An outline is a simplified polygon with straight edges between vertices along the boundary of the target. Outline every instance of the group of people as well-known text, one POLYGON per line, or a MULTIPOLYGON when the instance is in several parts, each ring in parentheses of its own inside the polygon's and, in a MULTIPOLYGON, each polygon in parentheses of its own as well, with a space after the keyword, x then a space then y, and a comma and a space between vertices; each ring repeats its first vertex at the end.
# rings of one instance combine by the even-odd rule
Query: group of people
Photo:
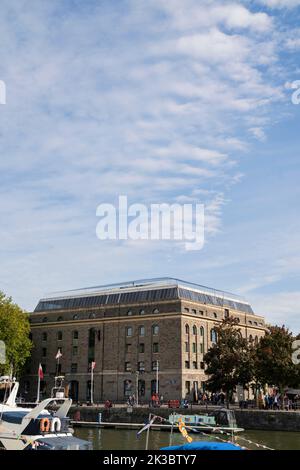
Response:
POLYGON ((225 394, 224 392, 212 393, 210 394, 206 392, 202 392, 204 393, 199 393, 197 403, 198 401, 198 404, 208 405, 206 404, 217 405, 224 405, 225 401, 225 394))
POLYGON ((127 401, 127 405, 132 407, 133 406, 136 404, 136 398, 134 394, 129 396, 127 401))
POLYGON ((151 398, 151 407, 158 407, 162 405, 164 400, 163 395, 159 396, 159 394, 157 393, 152 393, 151 398))
POLYGON ((286 394, 282 395, 277 391, 267 393, 261 396, 259 401, 260 407, 266 409, 277 410, 281 409, 290 410, 296 409, 299 402, 300 397, 296 394, 292 399, 286 394))

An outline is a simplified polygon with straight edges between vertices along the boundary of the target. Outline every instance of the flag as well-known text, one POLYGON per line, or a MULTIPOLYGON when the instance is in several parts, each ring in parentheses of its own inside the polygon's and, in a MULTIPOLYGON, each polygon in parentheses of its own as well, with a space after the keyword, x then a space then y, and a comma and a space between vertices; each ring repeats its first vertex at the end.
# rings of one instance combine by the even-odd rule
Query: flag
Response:
POLYGON ((94 370, 96 366, 96 362, 93 361, 91 364, 91 370, 94 370))
POLYGON ((55 357, 56 361, 57 360, 61 357, 62 357, 62 354, 59 348, 55 357))
POLYGON ((43 380, 44 376, 43 371, 41 364, 39 366, 38 375, 41 380, 43 380))

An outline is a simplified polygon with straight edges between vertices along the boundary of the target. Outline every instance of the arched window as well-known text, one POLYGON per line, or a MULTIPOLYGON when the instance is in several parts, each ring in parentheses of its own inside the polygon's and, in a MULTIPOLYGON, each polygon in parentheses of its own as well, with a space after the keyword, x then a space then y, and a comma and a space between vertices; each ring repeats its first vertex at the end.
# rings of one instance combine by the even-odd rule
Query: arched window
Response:
POLYGON ((210 336, 211 341, 212 343, 216 343, 217 341, 217 334, 215 330, 213 329, 211 329, 210 336))
POLYGON ((89 314, 89 319, 95 319, 96 318, 96 314, 93 312, 89 314))
POLYGON ((61 316, 60 315, 57 319, 58 322, 63 321, 63 317, 61 316))
POLYGON ((48 333, 44 332, 42 334, 42 341, 47 341, 47 334, 48 333))
POLYGON ((214 312, 213 313, 214 318, 217 318, 217 314, 218 313, 214 312))
POLYGON ((44 317, 42 321, 44 323, 48 322, 48 318, 46 317, 44 317))
POLYGON ((159 333, 159 326, 157 325, 153 325, 152 327, 152 331, 153 335, 158 335, 159 333))
POLYGON ((204 328, 202 325, 200 328, 200 335, 203 339, 204 335, 204 328))
POLYGON ((250 333, 249 338, 249 342, 251 342, 252 344, 253 340, 253 337, 250 333))
POLYGON ((159 313, 159 309, 158 308, 154 308, 153 310, 153 314, 158 314, 159 313))
POLYGON ((189 330, 189 326, 187 323, 185 326, 185 333, 188 334, 189 334, 190 328, 189 330))
POLYGON ((144 326, 140 326, 139 329, 139 336, 145 336, 145 327, 144 326))
POLYGON ((73 320, 78 320, 79 318, 78 314, 74 314, 73 316, 73 320))
POLYGON ((255 340, 253 341, 255 341, 255 345, 258 345, 259 341, 258 336, 255 336, 255 340))
POLYGON ((197 335, 197 328, 194 324, 193 329, 193 335, 197 335))
POLYGON ((127 316, 132 316, 133 313, 132 310, 128 310, 127 312, 127 316))
POLYGON ((133 333, 133 328, 130 326, 126 328, 126 335, 127 337, 131 337, 133 333))
POLYGON ((144 315, 145 314, 145 310, 143 309, 142 308, 139 312, 140 315, 144 315))

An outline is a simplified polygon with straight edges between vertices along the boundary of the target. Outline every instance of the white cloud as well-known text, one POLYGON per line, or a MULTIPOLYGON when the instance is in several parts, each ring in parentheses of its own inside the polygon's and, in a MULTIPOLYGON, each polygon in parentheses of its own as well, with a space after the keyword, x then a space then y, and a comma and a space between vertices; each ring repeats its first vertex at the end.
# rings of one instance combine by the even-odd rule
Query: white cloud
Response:
POLYGON ((251 296, 256 313, 260 314, 266 317, 267 321, 271 324, 284 325, 290 328, 295 334, 299 334, 300 328, 300 323, 299 314, 295 306, 299 305, 300 299, 300 292, 295 292, 278 292, 271 295, 265 294, 257 296, 257 295, 251 296))
POLYGON ((267 6, 271 8, 292 8, 296 7, 300 5, 300 0, 259 0, 260 3, 267 6))
MULTIPOLYGON (((282 100, 278 80, 273 68, 279 58, 273 20, 267 13, 254 12, 237 2, 161 1, 129 1, 126 11, 113 6, 111 2, 92 2, 89 8, 77 6, 70 10, 61 1, 35 2, 29 10, 25 1, 2 1, 0 24, 2 41, 1 50, 1 65, 7 87, 7 105, 1 108, 0 125, 2 155, 0 159, 1 183, 0 196, 2 256, 1 261, 1 285, 27 306, 43 291, 92 283, 128 277, 135 272, 152 276, 164 260, 174 253, 174 246, 149 245, 144 251, 131 245, 101 244, 95 237, 95 209, 100 202, 113 202, 120 193, 129 195, 130 202, 171 202, 182 196, 206 203, 208 239, 222 230, 223 209, 228 199, 226 191, 242 177, 239 168, 240 153, 250 150, 248 128, 257 128, 262 136, 273 104, 282 100)), ((182 269, 183 263, 179 264, 172 269, 182 269)))

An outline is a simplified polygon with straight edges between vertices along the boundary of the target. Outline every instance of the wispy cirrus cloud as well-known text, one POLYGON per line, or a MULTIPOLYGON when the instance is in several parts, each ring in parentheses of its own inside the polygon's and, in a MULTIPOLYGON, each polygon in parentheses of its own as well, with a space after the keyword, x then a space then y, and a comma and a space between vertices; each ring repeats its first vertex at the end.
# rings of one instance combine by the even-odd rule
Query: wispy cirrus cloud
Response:
MULTIPOLYGON (((114 202, 119 194, 127 194, 132 202, 172 202, 184 197, 191 201, 204 202, 207 208, 207 244, 224 230, 222 220, 233 187, 242 180, 242 162, 249 161, 252 140, 265 141, 273 109, 284 102, 285 69, 280 64, 280 50, 276 33, 279 20, 270 10, 259 11, 249 2, 155 0, 110 2, 32 1, 31 8, 22 0, 2 0, 0 24, 2 34, 0 76, 7 84, 7 105, 0 110, 1 173, 0 206, 1 215, 2 267, 1 281, 6 289, 16 295, 27 307, 44 291, 92 283, 127 277, 159 273, 162 256, 167 258, 172 272, 181 270, 184 262, 174 259, 174 246, 119 244, 100 245, 95 236, 95 209, 100 202, 114 202), (14 285, 22 285, 21 292, 14 285)), ((197 261, 189 260, 190 265, 197 271, 197 261)))

